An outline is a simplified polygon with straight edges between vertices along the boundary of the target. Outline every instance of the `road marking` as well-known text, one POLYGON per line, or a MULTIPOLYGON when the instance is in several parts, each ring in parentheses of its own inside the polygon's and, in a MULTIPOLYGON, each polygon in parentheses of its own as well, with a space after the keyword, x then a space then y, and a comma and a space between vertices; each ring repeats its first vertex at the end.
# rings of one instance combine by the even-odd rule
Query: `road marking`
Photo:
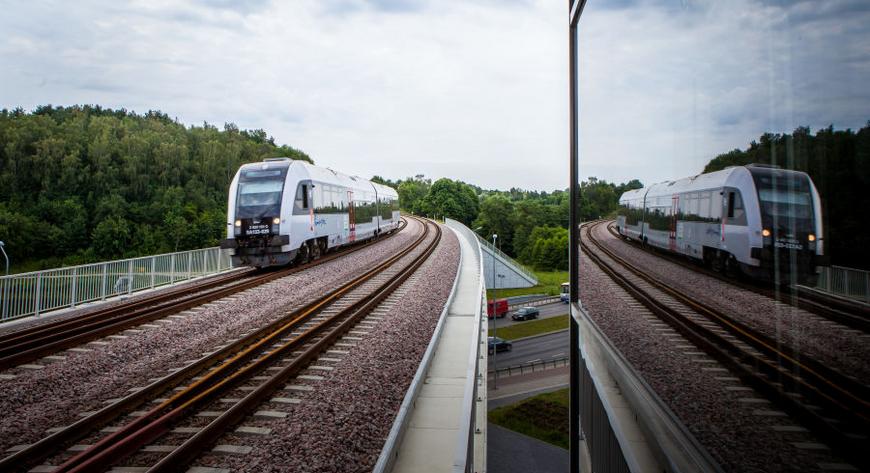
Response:
POLYGON ((552 358, 560 357, 564 356, 564 352, 560 352, 560 353, 553 355, 552 354, 552 358))
POLYGON ((528 361, 525 363, 534 363, 542 360, 540 359, 535 359, 533 360, 528 361))

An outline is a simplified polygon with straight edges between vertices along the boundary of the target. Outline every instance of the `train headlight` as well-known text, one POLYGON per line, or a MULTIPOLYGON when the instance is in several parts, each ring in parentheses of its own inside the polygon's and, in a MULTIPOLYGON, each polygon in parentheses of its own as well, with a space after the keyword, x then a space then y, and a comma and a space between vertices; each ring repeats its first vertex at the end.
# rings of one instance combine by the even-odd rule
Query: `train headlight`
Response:
POLYGON ((278 217, 274 217, 272 223, 276 225, 280 224, 280 218, 278 217))
POLYGON ((238 219, 236 220, 235 221, 235 227, 241 227, 242 222, 240 221, 242 220, 238 219))
POLYGON ((814 234, 809 234, 808 237, 809 242, 815 242, 816 238, 814 234))
POLYGON ((771 231, 768 229, 763 229, 762 232, 762 236, 765 237, 770 237, 771 235, 771 231))

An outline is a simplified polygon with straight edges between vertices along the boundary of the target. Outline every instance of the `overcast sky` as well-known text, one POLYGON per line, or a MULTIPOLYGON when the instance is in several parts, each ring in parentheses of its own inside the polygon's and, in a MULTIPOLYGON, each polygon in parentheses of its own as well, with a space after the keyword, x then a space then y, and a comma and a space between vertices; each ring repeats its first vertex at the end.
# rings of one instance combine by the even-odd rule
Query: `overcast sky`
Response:
MULTIPOLYGON (((241 128, 266 130, 277 142, 305 150, 318 164, 358 175, 451 177, 489 188, 557 189, 567 187, 567 2, 558 0, 437 0, 141 1, 14 2, 0 0, 0 65, 0 107, 32 109, 41 104, 67 105, 88 103, 143 112, 156 108, 186 124, 235 122, 241 128)), ((646 183, 695 174, 716 154, 744 146, 764 131, 791 131, 795 126, 857 128, 870 120, 870 2, 863 0, 780 2, 761 0, 706 1, 684 0, 590 0, 581 20, 581 174, 621 182, 637 177, 646 183)))

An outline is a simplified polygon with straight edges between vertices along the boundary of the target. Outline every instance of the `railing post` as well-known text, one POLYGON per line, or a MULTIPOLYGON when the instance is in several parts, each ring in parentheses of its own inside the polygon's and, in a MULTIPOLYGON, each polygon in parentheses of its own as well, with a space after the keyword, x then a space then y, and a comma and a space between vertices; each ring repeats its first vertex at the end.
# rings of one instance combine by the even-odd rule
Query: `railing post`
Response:
POLYGON ((77 271, 77 267, 73 267, 72 274, 71 302, 70 307, 76 307, 77 289, 77 284, 78 280, 77 271))
POLYGON ((171 268, 170 273, 170 285, 173 285, 175 281, 175 267, 176 255, 177 254, 173 253, 170 256, 170 264, 171 268))
POLYGON ((155 275, 156 257, 152 256, 151 255, 151 259, 150 280, 150 287, 152 290, 155 286, 155 275))
POLYGON ((102 263, 101 289, 101 300, 105 300, 106 296, 107 268, 106 263, 102 263))
POLYGON ((35 311, 35 316, 39 317, 41 302, 41 293, 42 273, 38 273, 36 281, 36 288, 35 311))
POLYGON ((132 292, 133 284, 133 259, 130 259, 128 263, 128 271, 127 288, 127 292, 129 296, 132 292))
POLYGON ((2 320, 6 319, 8 315, 8 294, 9 292, 8 287, 10 283, 11 279, 10 280, 8 277, 3 279, 3 293, 2 316, 2 320))

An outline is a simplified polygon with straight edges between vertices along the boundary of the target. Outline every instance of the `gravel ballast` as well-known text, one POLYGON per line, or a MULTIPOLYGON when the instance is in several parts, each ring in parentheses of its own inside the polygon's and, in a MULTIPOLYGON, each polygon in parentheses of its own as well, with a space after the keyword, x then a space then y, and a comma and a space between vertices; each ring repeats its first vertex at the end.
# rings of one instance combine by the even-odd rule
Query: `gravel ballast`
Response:
POLYGON ((870 384, 870 336, 807 311, 769 298, 697 272, 630 245, 614 236, 606 229, 606 225, 600 225, 594 230, 596 238, 608 248, 664 283, 734 317, 744 323, 843 373, 861 380, 865 384, 870 384))
MULTIPOLYGON (((758 471, 773 472, 821 470, 820 464, 842 464, 842 460, 831 454, 827 448, 800 448, 795 444, 819 446, 822 441, 806 431, 759 394, 742 384, 729 372, 644 309, 639 309, 637 303, 587 258, 581 260, 581 301, 592 319, 658 395, 674 412, 725 471, 758 471)), ((697 281, 702 276, 696 275, 692 281, 697 281)))
POLYGON ((251 453, 242 455, 208 454, 196 461, 195 465, 225 468, 238 472, 288 471, 301 472, 356 472, 371 471, 379 455, 399 407, 432 335, 434 328, 446 302, 456 274, 459 258, 458 240, 451 230, 444 228, 442 240, 435 252, 410 280, 398 290, 404 293, 390 301, 395 304, 378 316, 383 319, 372 323, 373 329, 352 347, 335 347, 347 352, 328 356, 337 358, 328 364, 333 370, 319 373, 323 380, 295 380, 290 383, 311 386, 314 390, 292 393, 301 401, 297 404, 266 403, 262 408, 287 413, 286 418, 266 419, 251 416, 242 423, 246 426, 272 429, 270 434, 261 436, 226 434, 217 444, 253 446, 251 453))
POLYGON ((177 368, 245 332, 264 325, 315 297, 363 272, 396 253, 418 237, 422 231, 422 225, 410 218, 408 227, 397 235, 338 259, 237 294, 232 297, 182 313, 182 317, 169 317, 152 324, 158 327, 126 332, 117 337, 108 337, 95 344, 86 345, 87 352, 69 351, 57 353, 67 358, 45 363, 42 369, 13 368, 0 374, 14 375, 14 379, 0 379, 0 409, 4 414, 4 421, 0 427, 0 449, 4 451, 11 446, 30 443, 42 437, 47 429, 67 425, 78 419, 80 413, 99 409, 107 400, 125 396, 130 389, 147 384, 149 379, 166 375, 170 368, 177 368))

